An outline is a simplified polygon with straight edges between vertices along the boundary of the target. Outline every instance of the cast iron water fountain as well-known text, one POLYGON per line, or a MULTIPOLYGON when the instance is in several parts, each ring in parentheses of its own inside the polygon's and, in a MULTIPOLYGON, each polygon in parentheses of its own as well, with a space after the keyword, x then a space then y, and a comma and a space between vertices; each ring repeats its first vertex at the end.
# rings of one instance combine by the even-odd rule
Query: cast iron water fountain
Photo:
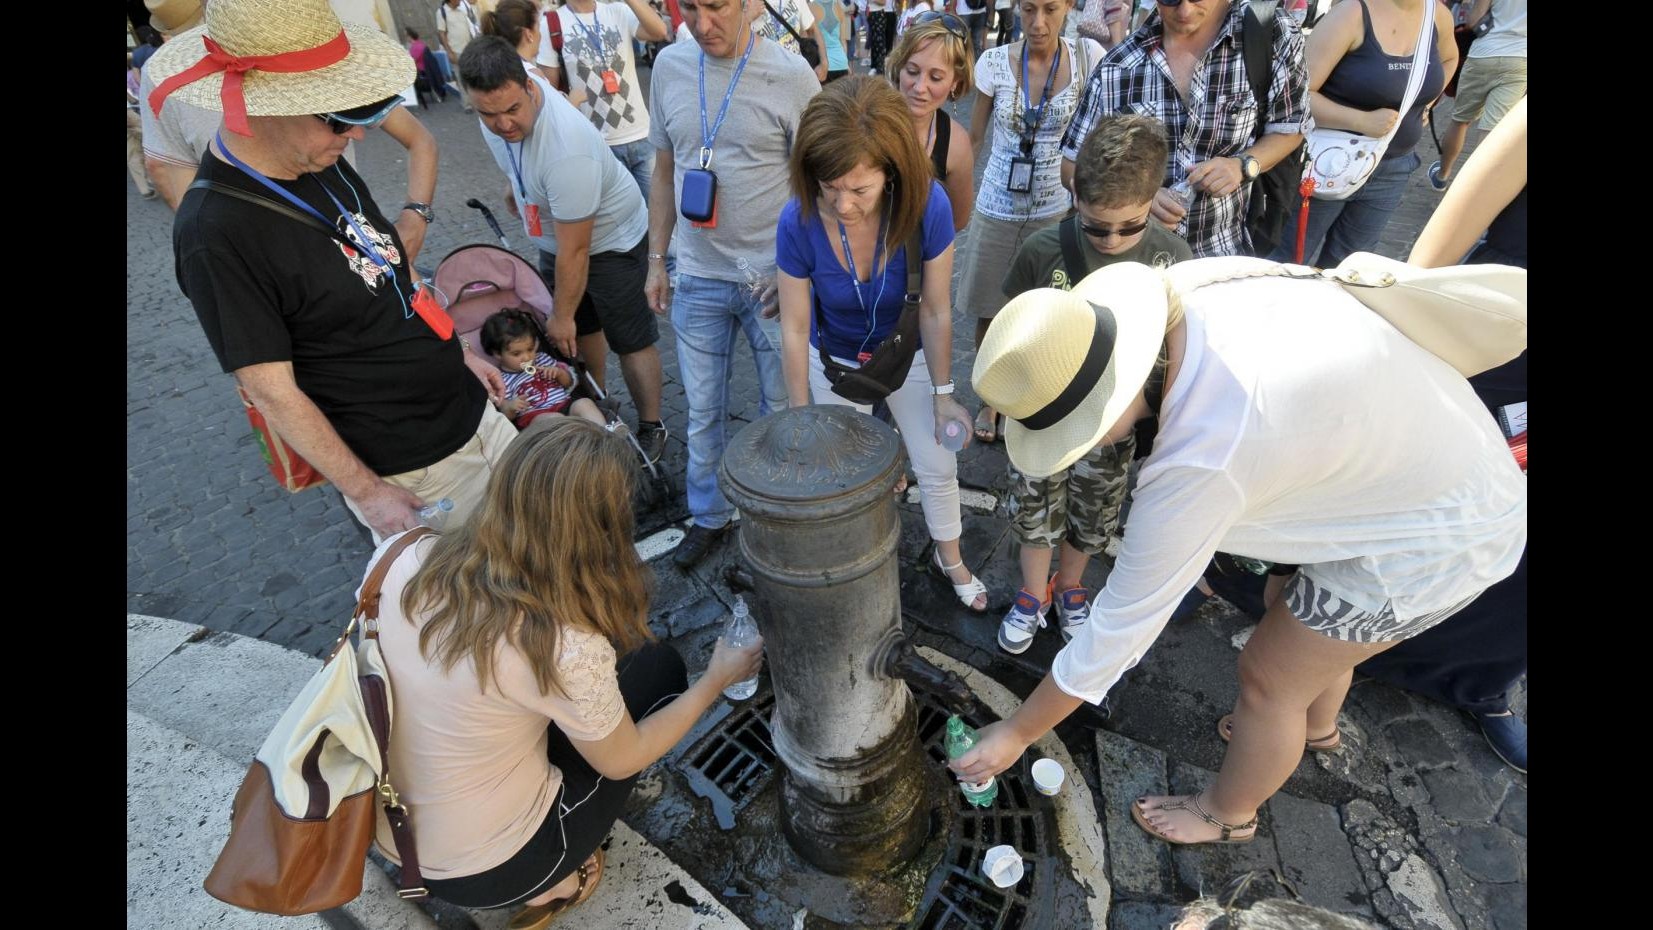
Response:
POLYGON ((697 793, 714 801, 720 827, 733 832, 726 849, 702 839, 703 857, 729 859, 727 875, 701 879, 728 898, 777 899, 762 927, 800 907, 840 925, 925 928, 1019 928, 1051 925, 1038 915, 1052 896, 1056 845, 1050 805, 1034 792, 1021 765, 1003 774, 999 802, 979 812, 966 804, 940 760, 945 715, 957 711, 978 727, 992 719, 955 674, 944 672, 917 654, 902 632, 897 553, 902 524, 891 491, 904 459, 899 437, 881 422, 841 406, 815 406, 779 411, 748 426, 729 444, 719 476, 725 494, 741 511, 739 550, 765 647, 771 687, 722 718, 679 756, 676 766, 697 793), (979 872, 982 851, 1000 842, 1015 845, 1029 862, 1022 882, 1009 889, 994 888, 979 872))

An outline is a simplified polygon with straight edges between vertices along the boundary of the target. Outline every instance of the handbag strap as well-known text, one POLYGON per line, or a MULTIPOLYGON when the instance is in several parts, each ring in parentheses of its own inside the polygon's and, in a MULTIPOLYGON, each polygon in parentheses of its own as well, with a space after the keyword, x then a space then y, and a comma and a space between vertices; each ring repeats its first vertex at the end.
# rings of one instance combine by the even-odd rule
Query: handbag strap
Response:
MULTIPOLYGON (((903 313, 910 309, 916 312, 921 300, 923 262, 922 251, 922 225, 913 233, 906 245, 907 266, 906 287, 903 302, 903 313)), ((845 367, 831 358, 825 348, 825 323, 818 294, 812 286, 812 301, 816 330, 819 340, 818 349, 824 368, 829 375, 845 367)))
POLYGON ((315 218, 290 207, 259 195, 208 179, 198 179, 189 186, 189 190, 201 189, 219 193, 269 210, 323 232, 347 247, 353 252, 360 252, 360 246, 350 240, 337 230, 329 227, 315 218))
POLYGON ((1279 0, 1252 0, 1248 5, 1242 24, 1242 45, 1244 66, 1257 104, 1259 138, 1267 122, 1269 99, 1269 88, 1272 76, 1272 50, 1274 35, 1272 27, 1279 0))
POLYGON ((791 35, 799 44, 801 49, 804 38, 787 21, 774 7, 769 4, 768 0, 762 0, 763 4, 769 12, 791 35))
MULTIPOLYGON (((1385 148, 1400 128, 1418 94, 1427 75, 1429 51, 1433 45, 1434 4, 1425 4, 1425 9, 1412 61, 1409 81, 1399 109, 1399 115, 1383 138, 1385 148)), ((1363 15, 1369 15, 1369 11, 1363 9, 1363 15)))
MULTIPOLYGON (((398 896, 406 900, 422 900, 430 894, 424 886, 410 814, 389 780, 388 752, 390 737, 389 703, 380 699, 380 688, 389 689, 389 680, 375 679, 378 684, 371 684, 366 675, 360 680, 369 720, 380 750, 382 775, 377 788, 401 863, 398 880, 398 896)), ((429 527, 419 526, 403 534, 376 560, 361 588, 352 622, 359 618, 364 619, 363 637, 377 640, 377 621, 382 584, 390 568, 407 548, 434 531, 429 527)))

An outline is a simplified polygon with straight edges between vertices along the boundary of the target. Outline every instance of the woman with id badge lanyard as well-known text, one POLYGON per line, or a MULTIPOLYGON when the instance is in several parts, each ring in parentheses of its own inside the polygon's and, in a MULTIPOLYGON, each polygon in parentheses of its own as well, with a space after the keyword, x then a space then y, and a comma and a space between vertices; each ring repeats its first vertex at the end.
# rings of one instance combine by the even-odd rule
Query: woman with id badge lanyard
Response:
MULTIPOLYGON (((1061 37, 1072 0, 1019 0, 1024 40, 984 51, 974 66, 978 96, 971 121, 971 147, 979 151, 990 119, 994 122, 993 144, 977 195, 961 260, 964 269, 957 303, 966 316, 975 315, 975 345, 979 348, 991 321, 1007 300, 1002 287, 1013 258, 1033 232, 1056 224, 1068 211, 1071 199, 1060 179, 1060 141, 1077 108, 1086 78, 1104 51, 1091 39, 1074 41, 1061 37)), ((1000 436, 1002 417, 985 404, 975 419, 975 434, 982 442, 993 442, 1000 436)))
POLYGON ((790 406, 852 402, 834 392, 822 353, 849 367, 862 366, 895 330, 904 308, 910 262, 920 261, 918 323, 920 342, 904 381, 886 399, 917 477, 926 525, 935 545, 931 569, 945 576, 963 606, 979 612, 987 608, 987 589, 970 571, 960 550, 962 525, 955 453, 968 442, 969 414, 952 398, 950 285, 954 239, 951 205, 915 136, 907 102, 889 83, 872 76, 854 76, 825 87, 804 110, 791 159, 791 199, 782 210, 776 232, 783 366, 790 406))

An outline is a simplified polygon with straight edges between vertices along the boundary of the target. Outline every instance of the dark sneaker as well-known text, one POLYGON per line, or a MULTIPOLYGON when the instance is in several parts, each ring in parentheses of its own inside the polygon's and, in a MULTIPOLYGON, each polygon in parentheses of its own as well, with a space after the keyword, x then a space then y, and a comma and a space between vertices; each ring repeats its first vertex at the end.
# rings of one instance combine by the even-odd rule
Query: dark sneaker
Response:
POLYGON ((1496 715, 1478 714, 1476 718, 1490 747, 1510 767, 1523 774, 1527 774, 1527 727, 1523 719, 1510 712, 1496 715))
POLYGON ((1434 191, 1443 192, 1450 186, 1450 179, 1441 179, 1442 162, 1438 160, 1430 165, 1427 171, 1428 182, 1434 191))
POLYGON ((673 561, 679 568, 687 570, 700 562, 715 542, 724 535, 729 526, 711 528, 693 524, 688 529, 685 536, 675 549, 673 555, 673 561))
POLYGON ((663 455, 667 439, 669 434, 667 429, 662 425, 657 427, 646 427, 640 426, 637 436, 645 462, 650 465, 657 464, 663 455))

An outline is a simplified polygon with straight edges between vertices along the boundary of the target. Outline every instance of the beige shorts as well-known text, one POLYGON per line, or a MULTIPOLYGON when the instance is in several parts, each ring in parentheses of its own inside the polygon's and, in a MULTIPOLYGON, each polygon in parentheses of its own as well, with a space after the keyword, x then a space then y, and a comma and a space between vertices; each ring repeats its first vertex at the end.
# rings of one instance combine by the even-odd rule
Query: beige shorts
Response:
MULTIPOLYGON (((458 527, 479 506, 492 470, 517 434, 517 429, 489 402, 475 434, 465 445, 433 465, 382 478, 387 482, 409 491, 429 504, 446 497, 454 501, 454 510, 443 529, 458 527)), ((356 503, 345 496, 345 504, 360 523, 368 525, 356 503)), ((373 530, 374 545, 382 543, 382 537, 373 530)))
POLYGON ((1527 92, 1527 58, 1514 56, 1501 56, 1484 58, 1468 58, 1462 66, 1452 116, 1455 122, 1468 123, 1479 117, 1481 130, 1491 130, 1527 92))

